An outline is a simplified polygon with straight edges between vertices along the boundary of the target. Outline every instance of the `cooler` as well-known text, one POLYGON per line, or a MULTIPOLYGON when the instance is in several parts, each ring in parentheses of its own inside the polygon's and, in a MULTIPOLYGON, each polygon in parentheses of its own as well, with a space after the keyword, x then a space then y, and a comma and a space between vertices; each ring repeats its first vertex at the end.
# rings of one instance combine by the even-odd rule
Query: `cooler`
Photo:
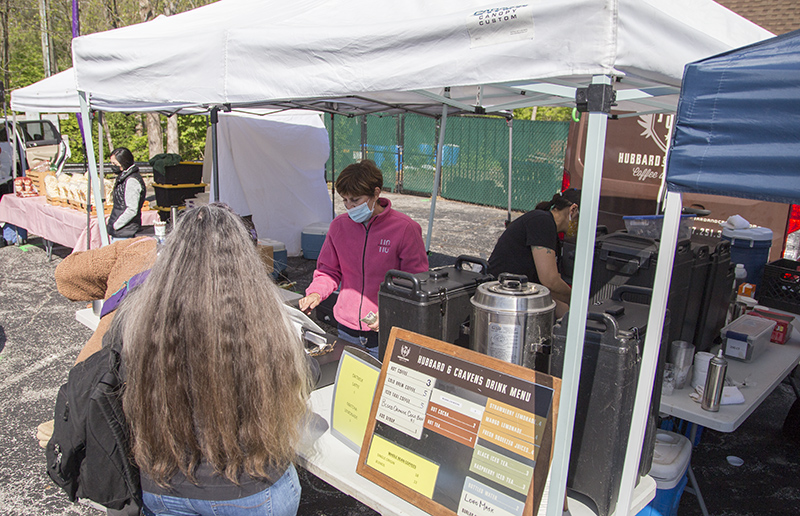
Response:
MULTIPOLYGON (((614 290, 623 285, 637 286, 653 288, 659 247, 659 241, 619 231, 608 235, 599 237, 596 242, 590 291, 591 303, 597 303, 609 298, 614 290)), ((667 307, 671 314, 672 322, 669 326, 668 342, 680 340, 689 292, 691 271, 694 260, 690 240, 686 239, 678 241, 674 259, 667 307)), ((649 295, 645 298, 634 297, 629 300, 649 305, 649 295)))
POLYGON ((465 347, 469 346, 468 336, 462 332, 462 326, 469 321, 472 311, 470 300, 479 285, 494 278, 488 273, 488 262, 484 259, 460 255, 453 266, 440 267, 429 271, 413 274, 396 270, 388 271, 379 291, 378 298, 380 327, 379 332, 379 358, 383 358, 391 329, 395 326, 450 343, 454 343, 465 347), (480 271, 473 271, 473 264, 477 264, 480 271))
POLYGON ((701 311, 702 300, 711 263, 711 258, 709 246, 704 244, 699 244, 692 242, 691 246, 693 257, 689 286, 689 294, 686 300, 686 306, 684 320, 681 329, 680 339, 693 344, 693 341, 701 311))
POLYGON ((768 261, 773 236, 771 228, 754 227, 747 229, 723 229, 721 239, 731 241, 731 263, 736 264, 740 263, 744 264, 747 274, 746 282, 755 285, 757 292, 761 281, 764 267, 768 261))
POLYGON ((258 244, 260 245, 272 247, 273 271, 273 277, 277 277, 279 274, 284 272, 287 266, 288 261, 288 257, 285 245, 283 242, 267 238, 258 238, 258 244))
MULTIPOLYGON (((625 300, 629 296, 650 298, 652 290, 639 287, 626 287, 616 290, 610 299, 590 308, 586 328, 567 485, 569 494, 589 506, 599 516, 606 516, 613 513, 619 492, 637 385, 642 350, 650 306, 625 300)), ((658 423, 663 367, 665 362, 667 337, 665 332, 660 349, 639 469, 639 476, 646 475, 651 467, 658 423)), ((554 327, 551 375, 562 377, 565 344, 570 312, 554 327)))
POLYGON ((713 345, 715 340, 719 337, 721 329, 724 325, 731 299, 734 279, 734 272, 731 266, 731 245, 729 241, 721 240, 711 252, 710 257, 710 264, 703 293, 697 325, 693 339, 682 339, 693 343, 697 351, 708 351, 713 345))
POLYGON ((305 227, 301 234, 301 246, 304 258, 316 260, 318 257, 330 226, 330 222, 315 222, 305 227))
POLYGON ((649 505, 640 511, 636 516, 677 516, 680 499, 688 480, 687 473, 691 455, 691 443, 686 437, 679 434, 658 429, 652 465, 649 475, 657 482, 657 490, 656 495, 649 505))

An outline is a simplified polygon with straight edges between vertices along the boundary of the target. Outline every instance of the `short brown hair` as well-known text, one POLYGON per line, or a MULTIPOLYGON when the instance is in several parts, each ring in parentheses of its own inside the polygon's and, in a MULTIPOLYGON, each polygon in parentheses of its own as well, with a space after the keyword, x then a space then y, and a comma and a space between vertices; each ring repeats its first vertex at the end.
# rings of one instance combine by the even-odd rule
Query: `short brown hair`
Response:
POLYGON ((382 190, 383 184, 383 179, 382 172, 372 160, 365 159, 347 166, 340 174, 335 183, 335 189, 341 195, 345 195, 360 196, 365 195, 372 196, 376 187, 382 190))

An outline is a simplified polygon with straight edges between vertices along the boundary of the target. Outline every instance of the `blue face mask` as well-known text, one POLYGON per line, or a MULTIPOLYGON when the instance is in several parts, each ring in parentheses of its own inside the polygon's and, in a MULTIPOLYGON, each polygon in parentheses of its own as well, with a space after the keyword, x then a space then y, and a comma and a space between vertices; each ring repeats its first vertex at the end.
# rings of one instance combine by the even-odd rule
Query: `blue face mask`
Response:
POLYGON ((372 209, 369 206, 369 199, 367 201, 351 209, 347 210, 348 215, 354 222, 361 223, 366 222, 372 216, 374 209, 374 204, 372 209))

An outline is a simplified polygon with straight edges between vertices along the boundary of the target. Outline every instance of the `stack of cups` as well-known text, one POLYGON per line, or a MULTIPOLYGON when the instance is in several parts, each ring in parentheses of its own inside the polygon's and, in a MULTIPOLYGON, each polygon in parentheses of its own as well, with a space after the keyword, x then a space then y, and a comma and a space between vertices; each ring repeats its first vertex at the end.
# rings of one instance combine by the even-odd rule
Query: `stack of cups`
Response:
POLYGON ((695 347, 688 342, 680 340, 671 342, 669 362, 674 365, 675 375, 675 389, 683 389, 691 379, 692 375, 692 365, 695 347))
POLYGON ((699 352, 695 355, 693 373, 691 381, 692 388, 695 388, 699 386, 704 387, 707 375, 710 360, 714 356, 712 353, 704 352, 699 352))

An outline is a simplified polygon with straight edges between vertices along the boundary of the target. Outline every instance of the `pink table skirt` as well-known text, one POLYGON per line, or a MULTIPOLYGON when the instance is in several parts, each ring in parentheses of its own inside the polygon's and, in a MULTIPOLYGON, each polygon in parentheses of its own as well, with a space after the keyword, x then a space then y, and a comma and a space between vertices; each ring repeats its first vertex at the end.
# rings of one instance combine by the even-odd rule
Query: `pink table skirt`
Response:
MULTIPOLYGON (((24 228, 30 232, 52 242, 68 247, 73 248, 73 252, 86 250, 87 230, 87 217, 85 212, 74 209, 47 204, 45 196, 27 197, 18 197, 13 194, 6 194, 0 200, 0 222, 6 222, 24 228)), ((100 248, 100 234, 96 216, 92 216, 90 220, 90 248, 100 248)), ((142 222, 144 226, 153 225, 159 218, 157 211, 142 211, 142 222)))

